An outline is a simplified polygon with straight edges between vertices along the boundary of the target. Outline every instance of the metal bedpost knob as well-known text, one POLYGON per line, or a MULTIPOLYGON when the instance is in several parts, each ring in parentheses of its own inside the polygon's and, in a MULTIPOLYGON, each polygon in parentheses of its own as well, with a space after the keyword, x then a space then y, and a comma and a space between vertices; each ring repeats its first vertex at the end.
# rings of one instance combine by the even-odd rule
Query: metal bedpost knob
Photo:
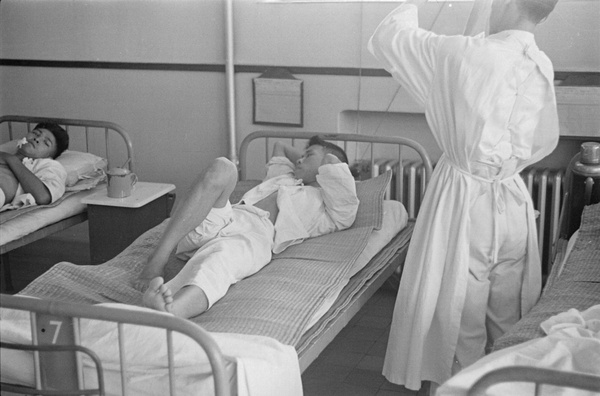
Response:
POLYGON ((583 164, 587 164, 592 165, 600 164, 600 143, 594 142, 586 142, 581 144, 581 157, 580 159, 583 164))

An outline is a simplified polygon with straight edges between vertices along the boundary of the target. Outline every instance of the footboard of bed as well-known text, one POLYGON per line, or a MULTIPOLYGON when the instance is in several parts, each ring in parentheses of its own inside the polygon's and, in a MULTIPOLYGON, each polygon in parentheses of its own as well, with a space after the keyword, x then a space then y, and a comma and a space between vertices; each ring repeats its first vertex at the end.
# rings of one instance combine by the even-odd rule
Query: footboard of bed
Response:
POLYGON ((123 326, 129 324, 152 327, 164 330, 168 356, 168 370, 171 395, 175 394, 175 362, 173 339, 175 333, 187 335, 205 351, 211 366, 214 383, 215 395, 226 396, 230 394, 229 384, 225 369, 224 359, 218 346, 211 336, 199 326, 190 321, 156 312, 150 312, 131 309, 69 303, 2 294, 1 300, 3 316, 7 313, 6 309, 25 311, 30 318, 31 344, 9 344, 2 340, 1 349, 32 351, 36 384, 34 388, 1 382, 0 390, 28 394, 55 395, 104 394, 102 364, 93 351, 81 345, 81 341, 79 332, 82 319, 89 319, 114 323, 118 327, 119 362, 121 369, 122 394, 127 394, 128 372, 131 368, 128 364, 124 350, 123 326), (97 388, 84 390, 82 380, 83 367, 80 354, 86 354, 93 360, 97 370, 97 388), (63 388, 70 385, 71 389, 63 388))

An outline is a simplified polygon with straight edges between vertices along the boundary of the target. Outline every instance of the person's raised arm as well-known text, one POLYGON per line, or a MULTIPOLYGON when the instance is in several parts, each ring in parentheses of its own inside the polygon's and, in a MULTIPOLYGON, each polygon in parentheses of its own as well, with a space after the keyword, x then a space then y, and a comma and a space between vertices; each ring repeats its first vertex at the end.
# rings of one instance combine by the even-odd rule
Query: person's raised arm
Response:
POLYGON ((324 157, 317 176, 317 180, 322 190, 322 195, 326 211, 338 230, 342 230, 351 226, 356 218, 359 202, 356 192, 356 184, 347 164, 342 163, 334 154, 327 153, 324 157), (342 167, 337 165, 343 164, 342 167))
POLYGON ((276 141, 273 148, 272 157, 287 157, 294 165, 301 158, 303 154, 303 150, 301 150, 289 144, 280 141, 276 141))
POLYGON ((397 8, 384 18, 373 34, 368 43, 368 49, 382 65, 411 95, 422 107, 427 99, 434 73, 435 61, 435 53, 440 37, 433 33, 419 28, 418 9, 416 4, 407 3, 397 8))
POLYGON ((4 152, 0 152, 0 161, 6 164, 10 168, 14 175, 21 185, 24 191, 32 195, 38 205, 44 205, 52 202, 52 197, 50 192, 46 185, 22 163, 22 161, 18 156, 4 152))

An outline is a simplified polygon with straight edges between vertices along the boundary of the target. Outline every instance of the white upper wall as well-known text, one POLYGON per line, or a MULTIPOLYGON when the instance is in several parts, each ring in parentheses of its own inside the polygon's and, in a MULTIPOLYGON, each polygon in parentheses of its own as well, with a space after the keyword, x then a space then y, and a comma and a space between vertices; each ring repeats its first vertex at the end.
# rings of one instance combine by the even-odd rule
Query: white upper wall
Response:
POLYGON ((223 2, 219 0, 164 0, 160 1, 146 0, 2 0, 0 4, 0 57, 11 59, 70 60, 117 62, 182 63, 223 63, 224 57, 223 22, 223 2))
MULTIPOLYGON (((32 0, 2 0, 0 4, 0 57, 11 59, 74 60, 124 62, 191 63, 223 64, 224 60, 224 0, 32 0)), ((381 19, 398 4, 393 2, 280 3, 252 0, 234 0, 235 46, 235 64, 380 68, 366 50, 366 42, 381 19)), ((600 71, 600 0, 561 0, 547 21, 540 26, 536 35, 539 46, 550 56, 557 71, 600 71)), ((428 2, 421 7, 420 25, 446 35, 461 33, 471 8, 472 2, 428 2)))
MULTIPOLYGON (((109 120, 121 124, 132 135, 136 156, 136 170, 141 180, 176 183, 180 197, 201 170, 215 157, 228 155, 228 146, 225 76, 222 70, 225 60, 225 0, 0 0, 0 59, 20 60, 104 62, 217 65, 214 71, 150 70, 64 67, 0 66, 0 114, 15 114, 109 120)), ((379 22, 398 3, 303 3, 279 4, 253 0, 234 0, 235 65, 281 66, 318 68, 381 69, 366 49, 366 42, 379 22)), ((304 81, 304 127, 289 129, 328 132, 351 127, 352 119, 340 115, 348 111, 416 111, 402 91, 395 96, 397 84, 388 77, 358 77, 354 75, 317 74, 296 75, 304 81)), ((600 42, 599 38, 600 0, 560 0, 556 10, 539 29, 538 44, 551 58, 557 71, 600 71, 600 42)), ((461 33, 471 7, 468 2, 425 3, 421 17, 421 25, 443 34, 461 33)), ((236 123, 238 144, 246 134, 266 126, 252 124, 252 80, 258 73, 236 73, 236 123)), ((352 132, 373 133, 359 125, 352 132)), ((378 134, 399 134, 398 130, 388 129, 378 134)))

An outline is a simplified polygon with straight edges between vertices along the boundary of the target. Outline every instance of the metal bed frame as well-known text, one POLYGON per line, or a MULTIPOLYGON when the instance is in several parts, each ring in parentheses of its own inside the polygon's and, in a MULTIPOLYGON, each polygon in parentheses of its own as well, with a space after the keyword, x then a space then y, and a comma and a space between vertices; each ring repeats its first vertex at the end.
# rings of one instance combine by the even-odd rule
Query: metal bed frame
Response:
MULTIPOLYGON (((87 152, 91 152, 90 135, 99 136, 98 133, 104 133, 104 153, 96 153, 109 160, 109 166, 114 159, 110 157, 110 136, 120 136, 126 148, 127 157, 126 160, 121 162, 127 165, 129 169, 133 171, 134 163, 134 158, 132 142, 127 132, 119 125, 111 122, 77 119, 55 118, 24 116, 9 115, 0 117, 0 127, 3 123, 7 123, 8 136, 9 140, 16 139, 18 133, 16 124, 25 124, 28 131, 36 124, 42 122, 49 122, 58 124, 64 127, 73 141, 72 133, 79 127, 83 129, 85 140, 83 149, 87 152)), ((0 254, 6 253, 19 247, 23 246, 86 220, 88 214, 82 213, 52 224, 24 237, 6 244, 0 247, 0 254)))
POLYGON ((205 350, 212 368, 216 395, 226 396, 230 394, 224 360, 219 348, 211 336, 199 326, 187 320, 173 316, 166 321, 164 314, 149 312, 140 315, 139 311, 98 306, 49 301, 6 295, 2 295, 2 308, 30 311, 31 316, 33 345, 16 347, 1 341, 0 348, 25 349, 34 350, 34 366, 36 382, 36 389, 4 383, 0 383, 0 390, 24 394, 53 395, 74 395, 91 394, 104 395, 104 386, 102 372, 102 364, 93 351, 78 345, 78 331, 80 318, 105 320, 118 323, 119 345, 119 357, 121 368, 122 395, 127 395, 126 376, 128 366, 125 357, 125 346, 122 340, 123 324, 134 324, 164 329, 168 351, 168 356, 170 387, 170 395, 175 395, 174 374, 173 332, 185 334, 194 340, 205 350), (95 389, 82 390, 82 365, 78 353, 85 353, 95 362, 99 386, 95 389), (59 356, 62 351, 70 351, 69 357, 59 356), (43 357, 46 364, 42 366, 43 357), (69 366, 75 370, 67 370, 69 366))
MULTIPOLYGON (((55 123, 64 127, 70 135, 71 145, 70 149, 91 152, 109 160, 109 166, 114 163, 120 165, 124 164, 132 171, 134 166, 134 155, 132 142, 128 134, 122 127, 115 123, 103 121, 45 117, 10 115, 0 116, 0 127, 7 128, 2 132, 7 136, 9 141, 17 138, 33 128, 37 123, 46 122, 55 123), (125 158, 119 158, 119 155, 111 155, 115 150, 111 143, 115 140, 121 148, 124 144, 125 158), (73 147, 73 140, 77 141, 79 137, 83 138, 83 143, 73 147), (110 139, 117 136, 118 139, 110 139), (96 144, 95 140, 100 140, 96 144)), ((3 270, 7 288, 11 289, 10 266, 8 252, 41 239, 87 220, 87 212, 84 211, 41 228, 29 234, 0 246, 0 260, 3 270)))
MULTIPOLYGON (((49 319, 66 322, 69 326, 61 326, 68 329, 77 328, 79 318, 97 319, 118 322, 119 329, 126 323, 165 328, 169 352, 169 374, 171 382, 171 394, 174 394, 173 377, 172 331, 177 331, 188 335, 198 342, 206 350, 213 369, 216 395, 229 395, 229 386, 224 371, 224 363, 218 347, 209 334, 199 326, 190 321, 175 317, 165 320, 165 316, 159 313, 132 311, 99 306, 40 300, 17 296, 2 295, 2 308, 10 308, 31 311, 32 321, 32 335, 39 331, 39 326, 35 323, 48 323, 49 319)), ((319 332, 317 339, 301 340, 296 349, 302 348, 299 358, 300 370, 304 371, 319 355, 385 281, 404 263, 407 248, 405 246, 385 260, 385 267, 380 270, 353 294, 352 301, 346 306, 340 309, 335 309, 335 314, 320 320, 316 326, 324 323, 323 331, 319 332)), ((402 146, 405 145, 415 150, 422 158, 424 169, 424 183, 428 181, 432 172, 432 165, 423 147, 412 140, 399 137, 377 137, 348 134, 330 134, 303 132, 288 132, 258 131, 248 135, 240 145, 240 162, 243 166, 240 172, 240 183, 248 182, 246 170, 247 152, 250 143, 261 138, 266 139, 265 151, 269 152, 269 139, 277 139, 308 140, 312 135, 319 134, 328 141, 343 142, 346 150, 348 142, 359 142, 369 144, 371 152, 371 168, 372 176, 376 176, 379 171, 375 159, 376 150, 374 146, 378 144, 395 144, 398 148, 399 164, 402 164, 402 146)), ((40 337, 33 336, 35 348, 44 348, 34 352, 37 356, 49 349, 62 350, 68 346, 71 350, 71 365, 77 367, 78 361, 77 354, 84 353, 94 360, 92 351, 81 350, 77 343, 76 332, 71 331, 64 336, 54 337, 57 341, 48 346, 38 346, 42 344, 48 344, 48 336, 40 342, 40 337)), ((36 375, 38 379, 37 388, 57 385, 45 382, 42 378, 64 377, 63 372, 41 376, 42 365, 38 356, 35 360, 36 375)), ((66 385, 62 383, 59 394, 67 394, 64 385, 77 388, 81 383, 75 374, 66 385)), ((122 376, 126 376, 126 364, 123 360, 125 346, 119 343, 122 376)), ((58 394, 52 391, 45 393, 25 387, 26 393, 35 394, 58 394)), ((2 384, 2 390, 23 392, 23 387, 9 388, 7 384, 2 384)), ((98 374, 99 388, 89 391, 96 394, 102 394, 101 374, 98 374)), ((101 373, 101 362, 95 362, 101 373)), ((88 394, 78 390, 72 394, 88 394)), ((123 394, 127 394, 127 389, 123 388, 123 394)), ((6 343, 1 343, 2 348, 6 347, 6 343)))
MULTIPOLYGON (((248 158, 248 149, 251 143, 260 139, 264 139, 264 150, 266 162, 270 157, 270 140, 290 139, 293 144, 299 141, 307 141, 312 135, 319 135, 325 140, 335 142, 342 142, 344 150, 348 152, 348 144, 356 142, 368 144, 370 177, 376 177, 379 172, 387 170, 378 166, 377 149, 379 145, 397 145, 397 166, 401 166, 403 162, 403 146, 407 146, 416 152, 423 164, 422 187, 421 197, 433 171, 432 163, 426 151, 419 143, 407 138, 396 136, 371 136, 352 134, 334 134, 314 132, 300 132, 261 130, 249 134, 241 141, 239 158, 240 164, 240 184, 248 183, 248 174, 247 170, 248 158)), ((350 304, 339 310, 334 318, 329 318, 324 331, 313 341, 303 340, 296 347, 299 352, 299 359, 301 371, 306 370, 309 366, 348 323, 351 318, 360 310, 373 295, 402 265, 406 257, 407 249, 403 248, 390 257, 387 265, 366 282, 355 294, 350 304)), ((401 191, 400 185, 401 180, 396 176, 397 192, 401 191)), ((390 198, 402 201, 399 197, 389 196, 390 198)), ((315 327, 322 323, 318 322, 315 327)), ((408 207, 407 203, 403 202, 408 207)))

